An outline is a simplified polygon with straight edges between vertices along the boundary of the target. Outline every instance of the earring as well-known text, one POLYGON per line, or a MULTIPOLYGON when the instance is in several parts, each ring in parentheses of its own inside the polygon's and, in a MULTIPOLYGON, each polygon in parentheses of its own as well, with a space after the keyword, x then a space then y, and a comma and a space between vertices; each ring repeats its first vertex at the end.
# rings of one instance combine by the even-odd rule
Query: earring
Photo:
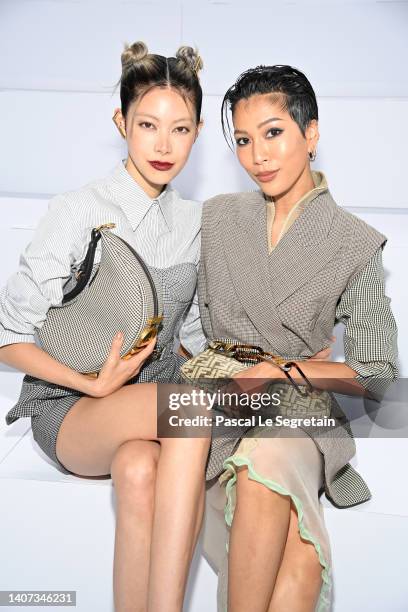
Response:
POLYGON ((118 116, 120 113, 120 109, 117 109, 112 118, 112 119, 116 126, 122 136, 122 137, 126 138, 126 134, 124 121, 119 121, 118 116))
POLYGON ((309 151, 309 160, 313 162, 316 158, 316 150, 312 151, 309 151))

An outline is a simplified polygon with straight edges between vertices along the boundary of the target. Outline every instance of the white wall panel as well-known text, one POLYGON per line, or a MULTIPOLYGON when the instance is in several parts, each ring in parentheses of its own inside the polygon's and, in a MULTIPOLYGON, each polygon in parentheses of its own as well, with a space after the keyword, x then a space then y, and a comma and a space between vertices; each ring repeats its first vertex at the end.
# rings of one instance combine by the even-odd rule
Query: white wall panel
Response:
MULTIPOLYGON (((0 531, 2 570, 0 577, 0 590, 32 589, 77 590, 77 612, 113 612, 112 573, 116 500, 111 481, 73 477, 53 478, 54 474, 62 475, 51 465, 48 469, 50 477, 38 475, 33 478, 27 466, 35 453, 30 444, 26 446, 25 455, 21 450, 31 435, 26 435, 13 452, 18 467, 25 463, 26 473, 24 477, 17 469, 11 474, 3 469, 5 463, 10 463, 10 456, 0 466, 0 496, 2 500, 0 511, 0 531)), ((202 557, 199 545, 191 567, 184 608, 185 612, 216 612, 216 576, 202 557)), ((50 608, 39 606, 37 612, 47 612, 50 608)), ((38 457, 38 464, 46 465, 42 457, 38 457)))
POLYGON ((333 195, 344 206, 391 207, 408 207, 408 200, 406 186, 406 166, 407 160, 406 143, 408 139, 408 125, 406 121, 408 110, 408 100, 374 99, 323 99, 319 100, 320 139, 315 167, 323 169, 326 173, 333 195))
POLYGON ((0 188, 2 192, 24 192, 42 194, 57 193, 78 188, 84 184, 107 173, 117 162, 124 151, 122 139, 111 119, 113 110, 118 104, 118 97, 106 94, 82 93, 18 92, 0 92, 0 130, 7 155, 0 171, 0 188))
POLYGON ((259 64, 291 64, 306 72, 320 95, 339 96, 408 96, 408 80, 401 77, 405 72, 408 43, 406 32, 408 20, 408 4, 398 2, 383 3, 303 2, 280 3, 264 0, 256 0, 252 2, 226 2, 200 3, 200 17, 197 19, 197 3, 183 3, 183 42, 197 44, 202 54, 206 68, 203 78, 206 93, 221 94, 230 86, 242 71, 259 64))
MULTIPOLYGON (((367 223, 371 225, 384 234, 388 239, 384 252, 384 258, 386 258, 390 248, 401 247, 408 248, 408 210, 394 211, 386 211, 357 209, 352 207, 347 207, 348 210, 362 219, 367 223)), ((400 255, 404 258, 404 255, 401 251, 400 255)), ((406 264, 402 260, 400 264, 406 264)))
POLYGON ((1 198, 0 203, 2 234, 2 240, 0 244, 0 259, 1 263, 0 274, 0 286, 3 286, 7 279, 17 268, 20 254, 31 239, 35 227, 37 226, 40 219, 46 212, 48 205, 48 201, 44 199, 1 198))
POLYGON ((180 37, 180 7, 178 2, 136 1, 119 2, 102 0, 88 0, 84 2, 33 0, 26 2, 11 0, 2 0, 0 7, 0 88, 16 88, 111 91, 121 74, 120 56, 125 42, 131 43, 137 40, 144 40, 151 50, 166 55, 173 55, 178 48, 180 37))
POLYGON ((407 79, 400 79, 407 47, 405 32, 408 19, 408 8, 405 2, 330 2, 268 2, 264 0, 252 2, 250 12, 246 2, 183 2, 182 22, 180 2, 149 1, 139 2, 135 0, 124 2, 88 0, 84 2, 35 0, 27 1, 3 0, 0 9, 0 87, 13 88, 56 89, 106 91, 116 82, 120 74, 120 53, 124 41, 145 40, 153 50, 169 55, 174 54, 183 33, 183 43, 199 45, 206 65, 203 81, 207 92, 221 94, 245 68, 261 63, 290 63, 304 69, 315 84, 321 95, 408 95, 407 79))
POLYGON ((406 580, 402 580, 397 569, 401 562, 405 563, 403 555, 408 544, 408 518, 377 514, 368 514, 346 510, 333 509, 325 509, 325 518, 332 545, 334 584, 334 601, 333 612, 360 612, 367 609, 371 612, 406 612, 408 597, 408 585, 406 580))

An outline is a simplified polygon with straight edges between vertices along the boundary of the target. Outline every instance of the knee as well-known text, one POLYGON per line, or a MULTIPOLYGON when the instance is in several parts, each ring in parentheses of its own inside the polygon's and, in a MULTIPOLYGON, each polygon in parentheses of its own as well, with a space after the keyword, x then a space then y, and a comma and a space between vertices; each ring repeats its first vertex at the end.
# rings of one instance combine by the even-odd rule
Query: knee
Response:
POLYGON ((134 446, 123 444, 116 452, 111 465, 111 475, 117 495, 120 500, 126 500, 128 503, 133 502, 139 506, 152 504, 154 497, 158 458, 158 449, 134 446))
POLYGON ((291 582, 299 588, 300 586, 306 597, 309 593, 312 597, 315 593, 320 588, 322 581, 321 572, 322 574, 322 567, 319 561, 317 553, 314 547, 311 543, 306 543, 302 541, 302 545, 299 548, 295 557, 294 557, 290 567, 290 576, 291 582))

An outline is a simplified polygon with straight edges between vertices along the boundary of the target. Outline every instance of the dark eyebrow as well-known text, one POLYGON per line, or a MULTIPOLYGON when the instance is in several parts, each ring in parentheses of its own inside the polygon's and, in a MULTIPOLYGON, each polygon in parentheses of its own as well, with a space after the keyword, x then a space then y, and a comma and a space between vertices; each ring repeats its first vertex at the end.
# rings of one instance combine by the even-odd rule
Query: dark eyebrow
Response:
MULTIPOLYGON (((156 120, 156 121, 160 121, 159 118, 151 114, 147 113, 135 113, 135 116, 139 116, 150 117, 156 120)), ((194 121, 190 118, 192 117, 184 117, 173 121, 173 123, 177 123, 183 121, 189 121, 193 122, 194 121)))
MULTIPOLYGON (((273 118, 268 118, 268 119, 260 123, 257 127, 260 128, 266 124, 273 121, 281 121, 284 119, 277 117, 271 117, 273 118)), ((234 134, 239 133, 248 133, 244 130, 242 130, 236 129, 235 131, 234 129, 234 134)))

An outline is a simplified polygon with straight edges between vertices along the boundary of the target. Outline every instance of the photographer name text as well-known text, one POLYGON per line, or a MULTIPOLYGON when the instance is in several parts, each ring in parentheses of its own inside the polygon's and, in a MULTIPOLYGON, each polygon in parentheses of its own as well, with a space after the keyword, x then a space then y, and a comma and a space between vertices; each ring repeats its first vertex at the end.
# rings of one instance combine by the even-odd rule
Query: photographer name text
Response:
POLYGON ((208 427, 212 425, 218 427, 265 427, 280 426, 294 428, 301 426, 306 427, 336 427, 336 422, 334 418, 326 417, 287 417, 280 415, 273 417, 265 417, 260 414, 256 414, 246 417, 227 417, 223 415, 209 416, 198 415, 193 417, 184 417, 174 414, 169 417, 169 425, 173 427, 208 427))

